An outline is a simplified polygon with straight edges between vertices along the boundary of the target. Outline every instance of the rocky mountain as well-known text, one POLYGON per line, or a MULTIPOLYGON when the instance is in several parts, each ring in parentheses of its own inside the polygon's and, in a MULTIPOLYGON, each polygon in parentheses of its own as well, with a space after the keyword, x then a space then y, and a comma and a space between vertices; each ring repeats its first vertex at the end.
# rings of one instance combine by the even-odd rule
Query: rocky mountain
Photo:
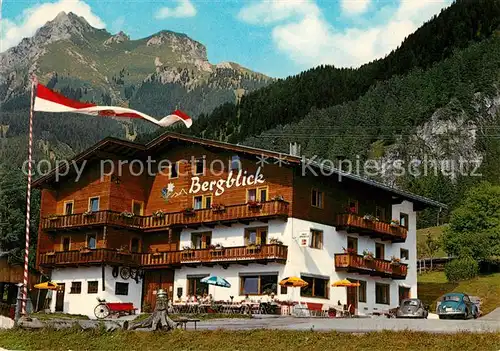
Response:
MULTIPOLYGON (((11 147, 25 149, 23 141, 27 132, 27 122, 29 103, 29 77, 35 73, 41 83, 71 98, 110 105, 129 106, 159 117, 164 116, 178 107, 196 119, 198 115, 209 113, 220 104, 239 101, 243 95, 270 83, 273 79, 230 62, 215 64, 209 63, 206 46, 183 34, 164 30, 145 38, 133 40, 123 31, 113 35, 103 29, 97 29, 88 24, 84 18, 71 13, 61 12, 37 31, 32 38, 25 38, 17 45, 0 54, 0 131, 0 161, 19 156, 20 163, 25 151, 8 156, 11 147)), ((141 121, 120 122, 110 119, 95 119, 70 115, 57 115, 43 114, 43 118, 35 118, 35 135, 45 146, 38 149, 39 157, 65 157, 78 152, 104 137, 112 135, 133 140, 141 133, 153 130, 152 126, 141 121)))
POLYGON ((38 75, 40 81, 58 90, 72 87, 80 99, 109 102, 118 105, 128 105, 132 96, 136 102, 143 98, 136 95, 143 83, 155 82, 163 86, 164 90, 176 90, 176 100, 151 102, 165 108, 155 113, 162 115, 174 106, 180 107, 196 118, 197 114, 211 112, 213 104, 205 104, 205 95, 213 94, 209 100, 217 99, 219 103, 234 101, 244 93, 266 85, 271 79, 261 74, 253 72, 234 63, 211 64, 208 60, 205 46, 183 34, 167 31, 162 31, 142 39, 130 40, 129 36, 122 32, 112 35, 103 29, 96 29, 89 25, 84 18, 71 13, 60 12, 54 19, 38 30, 32 38, 25 38, 19 45, 0 54, 0 102, 5 102, 23 91, 27 86, 27 76, 34 73, 38 75), (198 97, 189 103, 184 102, 195 89, 203 89, 198 97))

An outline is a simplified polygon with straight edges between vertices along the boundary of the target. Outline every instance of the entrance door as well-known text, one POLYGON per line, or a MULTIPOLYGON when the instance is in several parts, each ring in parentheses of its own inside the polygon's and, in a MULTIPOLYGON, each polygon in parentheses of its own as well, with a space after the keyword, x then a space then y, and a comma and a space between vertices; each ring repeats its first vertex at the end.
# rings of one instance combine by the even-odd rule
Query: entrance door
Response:
POLYGON ((63 283, 59 283, 56 292, 56 299, 55 312, 63 312, 64 308, 64 302, 65 288, 65 284, 63 283))
POLYGON ((156 293, 158 289, 163 289, 167 294, 169 300, 174 300, 173 291, 173 287, 174 271, 169 269, 162 270, 146 271, 145 274, 143 289, 144 287, 143 300, 143 304, 148 304, 151 309, 155 309, 156 297, 156 293))
POLYGON ((399 305, 401 305, 402 300, 410 298, 410 288, 400 286, 399 289, 399 305))
MULTIPOLYGON (((350 308, 350 313, 354 314, 358 307, 358 288, 356 287, 347 287, 347 307, 350 308)), ((351 282, 355 282, 353 281, 351 280, 351 282)))

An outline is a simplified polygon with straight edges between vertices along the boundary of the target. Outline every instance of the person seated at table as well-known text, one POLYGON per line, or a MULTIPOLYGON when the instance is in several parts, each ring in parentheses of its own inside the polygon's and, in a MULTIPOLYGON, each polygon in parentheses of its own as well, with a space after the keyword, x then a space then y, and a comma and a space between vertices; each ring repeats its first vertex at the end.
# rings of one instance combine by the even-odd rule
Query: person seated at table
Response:
POLYGON ((250 298, 248 294, 246 294, 244 300, 244 302, 248 303, 251 302, 250 298))
POLYGON ((207 298, 207 303, 208 303, 212 304, 214 301, 212 294, 209 294, 207 298))
POLYGON ((201 303, 207 303, 208 301, 208 297, 206 293, 203 293, 202 297, 201 298, 201 303))
POLYGON ((189 293, 186 297, 186 303, 190 303, 192 301, 192 297, 189 293))
POLYGON ((273 291, 270 296, 270 302, 273 303, 275 302, 275 295, 273 291))

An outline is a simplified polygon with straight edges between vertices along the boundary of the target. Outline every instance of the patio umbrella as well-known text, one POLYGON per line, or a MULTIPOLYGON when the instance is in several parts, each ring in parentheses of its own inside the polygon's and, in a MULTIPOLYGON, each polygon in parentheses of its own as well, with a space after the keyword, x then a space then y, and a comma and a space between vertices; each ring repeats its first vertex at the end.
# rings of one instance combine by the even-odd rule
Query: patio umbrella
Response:
POLYGON ((359 287, 360 285, 360 283, 358 282, 354 282, 356 283, 351 282, 347 279, 345 279, 337 281, 332 284, 333 287, 359 287))
MULTIPOLYGON (((202 278, 200 282, 203 283, 205 283, 209 285, 217 286, 226 288, 230 288, 231 286, 231 284, 225 279, 221 277, 215 276, 209 276, 202 278)), ((215 299, 215 288, 214 290, 214 301, 215 299)))
POLYGON ((53 282, 44 282, 42 283, 41 283, 34 285, 35 288, 43 290, 56 290, 58 286, 57 283, 53 282))
POLYGON ((292 276, 293 277, 287 277, 281 280, 279 283, 280 286, 291 287, 301 287, 299 288, 305 287, 309 284, 301 278, 292 276))

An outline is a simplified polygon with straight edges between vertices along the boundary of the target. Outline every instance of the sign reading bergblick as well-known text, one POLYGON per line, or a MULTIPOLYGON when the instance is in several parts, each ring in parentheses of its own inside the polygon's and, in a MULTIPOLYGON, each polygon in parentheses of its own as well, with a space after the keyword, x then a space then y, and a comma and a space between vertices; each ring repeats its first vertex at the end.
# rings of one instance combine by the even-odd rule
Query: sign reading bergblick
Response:
POLYGON ((195 176, 191 178, 191 185, 189 191, 190 194, 195 194, 199 192, 214 191, 215 196, 219 196, 223 194, 227 189, 234 187, 249 186, 263 184, 265 181, 263 174, 261 172, 261 168, 259 167, 254 174, 247 175, 247 171, 239 170, 236 176, 233 175, 233 171, 229 172, 227 179, 221 179, 209 181, 200 182, 200 177, 195 176))

